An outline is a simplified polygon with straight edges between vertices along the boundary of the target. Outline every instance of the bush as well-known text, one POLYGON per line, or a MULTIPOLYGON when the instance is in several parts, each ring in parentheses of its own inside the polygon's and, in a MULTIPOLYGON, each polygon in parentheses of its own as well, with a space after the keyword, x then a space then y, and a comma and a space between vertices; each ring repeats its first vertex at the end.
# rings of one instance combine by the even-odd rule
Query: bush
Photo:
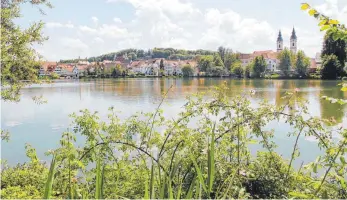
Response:
POLYGON ((237 77, 241 78, 243 76, 244 72, 243 68, 241 64, 242 63, 236 63, 232 65, 232 73, 234 73, 237 77))
POLYGON ((192 75, 194 75, 194 71, 192 67, 189 65, 185 65, 182 69, 182 73, 184 77, 194 76, 192 75))
POLYGON ((340 68, 340 64, 337 57, 334 55, 328 55, 323 57, 321 72, 321 75, 322 79, 336 79, 338 74, 338 69, 340 68))

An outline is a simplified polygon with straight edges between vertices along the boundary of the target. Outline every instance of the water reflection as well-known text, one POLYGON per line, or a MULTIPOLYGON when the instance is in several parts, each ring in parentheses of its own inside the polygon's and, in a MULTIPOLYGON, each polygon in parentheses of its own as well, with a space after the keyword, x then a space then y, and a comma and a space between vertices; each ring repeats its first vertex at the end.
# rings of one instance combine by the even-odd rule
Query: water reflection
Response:
MULTIPOLYGON (((163 104, 164 113, 171 118, 175 116, 186 102, 185 97, 195 92, 206 92, 214 86, 218 86, 226 82, 229 89, 226 93, 231 97, 247 93, 251 90, 257 91, 251 101, 255 103, 264 99, 278 106, 284 105, 288 101, 282 98, 287 91, 294 91, 296 87, 300 89, 295 98, 304 98, 309 101, 308 108, 312 115, 328 118, 335 116, 336 123, 346 123, 346 106, 330 103, 319 98, 323 95, 347 99, 347 93, 343 93, 338 86, 336 81, 304 80, 256 80, 244 79, 240 80, 217 78, 170 78, 162 79, 158 78, 126 79, 98 79, 74 81, 61 81, 51 85, 39 85, 24 89, 21 102, 17 103, 2 102, 1 119, 2 128, 11 131, 11 140, 9 144, 2 144, 2 158, 7 159, 13 163, 21 162, 25 157, 24 144, 28 142, 38 149, 39 155, 43 156, 43 152, 56 147, 60 138, 60 133, 66 130, 69 124, 68 114, 87 108, 93 111, 98 111, 102 115, 107 116, 107 110, 111 105, 122 112, 119 117, 123 119, 138 111, 149 112, 155 110, 164 93, 173 85, 173 89, 169 92, 167 101, 171 105, 163 104), (30 97, 43 95, 49 101, 46 105, 36 105, 30 97)), ((277 129, 282 133, 288 131, 285 126, 274 123, 269 128, 277 129)), ((283 139, 281 147, 285 150, 287 141, 283 139)), ((311 153, 306 156, 310 158, 311 153)))

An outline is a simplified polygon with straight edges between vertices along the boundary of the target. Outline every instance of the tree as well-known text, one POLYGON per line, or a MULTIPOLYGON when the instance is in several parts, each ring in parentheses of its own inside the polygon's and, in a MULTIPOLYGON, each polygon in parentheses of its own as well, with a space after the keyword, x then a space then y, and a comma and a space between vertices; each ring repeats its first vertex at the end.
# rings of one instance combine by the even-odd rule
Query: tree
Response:
POLYGON ((123 76, 124 74, 124 70, 120 64, 117 64, 112 73, 112 77, 114 77, 123 76))
POLYGON ((333 55, 327 55, 323 57, 321 73, 322 79, 336 79, 338 75, 337 70, 339 67, 340 69, 340 64, 337 56, 333 55))
POLYGON ((251 78, 252 64, 253 63, 249 63, 246 67, 245 65, 244 72, 244 77, 247 78, 251 78))
POLYGON ((225 67, 229 70, 231 70, 231 67, 233 63, 241 62, 240 57, 239 59, 239 54, 235 53, 229 53, 231 54, 227 54, 225 58, 225 67))
POLYGON ((160 75, 162 76, 164 73, 164 62, 162 58, 160 61, 160 75))
POLYGON ((211 68, 206 72, 211 76, 221 76, 225 74, 225 71, 223 67, 221 66, 216 66, 211 68))
POLYGON ((128 58, 134 61, 135 60, 137 59, 137 56, 135 52, 132 52, 128 54, 128 58))
POLYGON ((19 1, 9 0, 1 0, 1 88, 2 86, 1 95, 1 99, 7 101, 20 101, 20 89, 25 85, 26 85, 38 82, 38 71, 41 64, 38 59, 39 55, 32 47, 33 44, 39 44, 48 39, 42 35, 43 23, 41 22, 32 24, 26 29, 22 29, 17 25, 15 24, 15 20, 21 17, 20 4, 29 2, 33 5, 37 5, 44 4, 49 7, 53 7, 50 4, 40 0, 19 1), (26 80, 26 82, 22 82, 22 80, 26 80))
POLYGON ((215 66, 219 66, 223 68, 224 68, 224 64, 219 54, 215 54, 213 57, 213 61, 215 66))
POLYGON ((292 65, 292 56, 290 51, 286 48, 283 51, 282 50, 278 56, 279 61, 280 61, 279 65, 279 69, 282 71, 285 76, 288 76, 289 74, 290 68, 292 65))
POLYGON ((193 76, 194 72, 193 68, 188 64, 186 65, 184 65, 182 69, 182 73, 184 77, 186 77, 193 76))
POLYGON ((265 71, 266 67, 266 62, 263 56, 256 56, 252 64, 252 68, 253 76, 258 78, 262 76, 260 75, 265 71))
POLYGON ((220 57, 223 62, 225 61, 225 56, 227 53, 227 49, 225 47, 221 46, 218 48, 218 53, 220 57))
POLYGON ((307 69, 309 68, 310 64, 310 60, 305 54, 303 51, 299 50, 296 57, 295 68, 296 73, 300 76, 303 77, 305 77, 307 74, 307 69))
POLYGON ((341 39, 338 39, 334 40, 333 35, 331 31, 327 31, 329 32, 326 32, 324 39, 322 52, 321 55, 323 57, 327 55, 335 55, 338 59, 341 67, 337 68, 337 72, 338 76, 342 76, 346 75, 346 74, 343 69, 347 60, 347 56, 346 47, 347 49, 346 41, 341 39))
POLYGON ((201 72, 206 72, 213 67, 214 67, 213 58, 213 56, 209 55, 204 55, 206 56, 201 56, 198 61, 198 67, 201 72))
POLYGON ((240 78, 241 78, 244 73, 244 72, 241 62, 236 62, 232 64, 232 69, 231 71, 240 78))
POLYGON ((140 49, 138 50, 137 51, 137 58, 142 58, 146 55, 145 54, 144 50, 140 49))

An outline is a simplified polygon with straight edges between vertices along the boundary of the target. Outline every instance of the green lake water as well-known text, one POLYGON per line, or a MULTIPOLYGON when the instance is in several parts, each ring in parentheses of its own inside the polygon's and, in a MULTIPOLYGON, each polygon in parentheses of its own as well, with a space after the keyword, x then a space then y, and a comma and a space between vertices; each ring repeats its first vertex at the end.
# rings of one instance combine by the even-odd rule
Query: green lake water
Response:
MULTIPOLYGON (((120 111, 119 116, 123 119, 139 111, 150 112, 155 110, 161 98, 161 94, 173 84, 173 89, 162 107, 166 116, 175 117, 186 103, 185 96, 198 92, 207 91, 214 86, 221 85, 225 80, 229 88, 227 93, 230 97, 254 90, 257 91, 251 102, 255 105, 262 99, 268 99, 272 104, 280 105, 286 102, 281 98, 286 91, 292 91, 296 88, 300 89, 298 95, 305 98, 309 101, 309 110, 311 115, 326 118, 334 117, 338 125, 347 128, 347 107, 336 104, 332 104, 319 98, 322 96, 329 96, 347 99, 347 93, 341 92, 337 81, 307 80, 241 80, 210 78, 193 78, 189 79, 177 78, 169 78, 163 79, 154 78, 131 79, 103 79, 58 81, 53 84, 31 86, 22 90, 22 95, 20 103, 1 102, 1 128, 9 131, 11 135, 9 143, 1 142, 1 159, 6 159, 10 165, 27 161, 24 148, 26 143, 30 143, 36 149, 41 160, 50 160, 43 154, 48 150, 58 147, 60 138, 62 132, 68 130, 71 121, 68 115, 83 109, 89 109, 93 111, 98 111, 101 117, 106 119, 109 107, 114 106, 116 110, 120 111), (41 95, 49 102, 41 105, 35 104, 32 97, 41 95)), ((286 137, 290 127, 282 122, 272 122, 267 127, 275 130, 275 140, 278 145, 277 151, 287 158, 292 151, 293 139, 286 137)), ((298 144, 302 154, 296 163, 313 161, 320 152, 314 139, 303 137, 298 144)), ((79 142, 83 143, 83 138, 79 138, 79 142)))

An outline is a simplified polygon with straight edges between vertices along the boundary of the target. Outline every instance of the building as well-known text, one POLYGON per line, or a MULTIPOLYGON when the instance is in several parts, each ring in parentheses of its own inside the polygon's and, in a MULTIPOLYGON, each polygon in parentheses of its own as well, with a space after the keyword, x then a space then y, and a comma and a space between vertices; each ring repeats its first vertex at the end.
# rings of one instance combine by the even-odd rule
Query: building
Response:
MULTIPOLYGON (((279 68, 278 70, 279 61, 277 58, 279 53, 284 49, 284 46, 283 39, 281 31, 280 30, 277 39, 277 41, 276 52, 272 50, 254 51, 255 52, 249 54, 245 53, 240 53, 239 55, 240 61, 241 59, 242 66, 246 66, 250 64, 257 56, 263 56, 267 64, 266 69, 266 71, 271 72, 280 72, 279 68)), ((294 27, 290 38, 290 44, 289 48, 291 52, 296 53, 297 51, 297 38, 296 33, 294 27)))
MULTIPOLYGON (((292 32, 290 39, 290 42, 289 49, 294 53, 298 52, 297 51, 297 38, 294 26, 292 32)), ((284 48, 282 35, 280 30, 277 38, 277 52, 281 52, 284 48)))
POLYGON ((57 68, 57 62, 43 62, 41 65, 40 69, 39 70, 39 76, 43 76, 50 75, 53 71, 54 73, 56 66, 57 68))

